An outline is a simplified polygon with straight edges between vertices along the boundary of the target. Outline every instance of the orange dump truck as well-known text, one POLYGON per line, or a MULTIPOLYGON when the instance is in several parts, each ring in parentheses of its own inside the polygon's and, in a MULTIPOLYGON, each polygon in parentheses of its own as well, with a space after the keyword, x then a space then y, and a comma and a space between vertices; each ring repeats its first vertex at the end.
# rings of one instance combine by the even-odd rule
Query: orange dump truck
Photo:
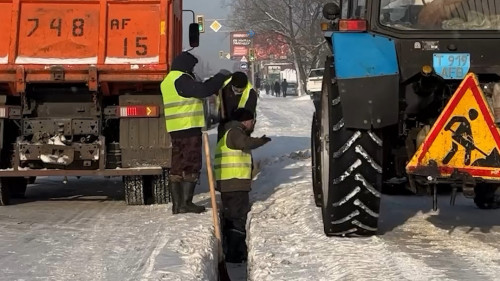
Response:
POLYGON ((165 129, 160 83, 167 73, 171 59, 182 50, 182 0, 0 0, 0 177, 1 181, 0 205, 8 205, 10 198, 24 196, 28 181, 37 176, 123 176, 127 204, 143 204, 150 199, 155 203, 167 203, 169 199, 167 183, 171 154, 170 138, 165 129))

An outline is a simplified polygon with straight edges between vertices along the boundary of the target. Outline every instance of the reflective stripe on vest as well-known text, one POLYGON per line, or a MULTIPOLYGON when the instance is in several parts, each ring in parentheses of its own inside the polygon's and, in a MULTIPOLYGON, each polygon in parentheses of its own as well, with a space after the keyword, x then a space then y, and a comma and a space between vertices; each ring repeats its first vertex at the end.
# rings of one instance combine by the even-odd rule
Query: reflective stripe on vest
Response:
MULTIPOLYGON (((248 82, 247 85, 242 94, 238 105, 238 108, 245 108, 245 106, 249 98, 250 92, 253 87, 251 83, 248 82)), ((231 82, 232 78, 229 78, 224 82, 223 87, 225 87, 231 82)))
POLYGON ((247 83, 247 85, 244 91, 243 92, 238 105, 238 108, 245 108, 245 106, 249 98, 250 92, 253 87, 250 83, 247 83))
POLYGON ((233 79, 231 77, 229 78, 224 82, 223 87, 227 86, 231 81, 233 79))
POLYGON ((215 154, 215 163, 214 168, 215 172, 216 180, 241 179, 251 179, 252 166, 252 161, 251 154, 244 152, 240 150, 234 150, 229 148, 226 143, 228 134, 231 129, 225 133, 223 138, 218 142, 215 154))
POLYGON ((163 99, 166 124, 166 128, 167 132, 171 132, 184 130, 192 128, 200 128, 205 126, 205 121, 203 103, 201 99, 193 98, 186 98, 179 95, 175 87, 175 81, 185 73, 178 71, 170 71, 161 84, 161 90, 163 99))

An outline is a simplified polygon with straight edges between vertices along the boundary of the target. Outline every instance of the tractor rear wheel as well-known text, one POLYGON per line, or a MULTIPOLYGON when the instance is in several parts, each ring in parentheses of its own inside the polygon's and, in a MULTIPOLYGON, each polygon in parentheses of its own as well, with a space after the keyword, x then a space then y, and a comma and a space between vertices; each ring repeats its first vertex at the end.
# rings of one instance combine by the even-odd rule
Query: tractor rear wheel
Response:
POLYGON ((474 201, 477 207, 481 209, 495 209, 500 208, 500 186, 489 183, 478 183, 475 188, 475 196, 474 201))
POLYGON ((312 169, 312 180, 314 199, 315 203, 317 207, 321 207, 322 202, 321 181, 321 149, 319 135, 318 125, 318 121, 316 117, 316 113, 314 113, 312 121, 311 134, 311 147, 312 169))
MULTIPOLYGON (((321 147, 321 172, 323 201, 322 210, 324 229, 327 236, 350 236, 354 235, 363 236, 375 235, 377 231, 381 196, 382 176, 382 161, 383 151, 381 138, 373 131, 352 130, 345 127, 341 108, 342 104, 336 82, 332 80, 333 74, 333 68, 325 72, 323 90, 321 98, 321 119, 320 123, 321 147)), ((330 67, 327 60, 326 70, 330 67)))

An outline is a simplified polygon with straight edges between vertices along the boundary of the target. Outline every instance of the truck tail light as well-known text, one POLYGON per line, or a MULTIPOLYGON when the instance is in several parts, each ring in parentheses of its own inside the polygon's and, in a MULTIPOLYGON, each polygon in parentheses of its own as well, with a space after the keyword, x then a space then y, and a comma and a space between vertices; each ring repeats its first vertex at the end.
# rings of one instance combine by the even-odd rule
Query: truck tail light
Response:
POLYGON ((130 105, 126 106, 120 106, 119 109, 119 116, 122 117, 159 117, 159 106, 151 105, 130 105))
POLYGON ((358 19, 345 19, 343 20, 339 20, 338 27, 339 25, 339 31, 354 32, 362 32, 367 30, 367 22, 366 20, 358 19))

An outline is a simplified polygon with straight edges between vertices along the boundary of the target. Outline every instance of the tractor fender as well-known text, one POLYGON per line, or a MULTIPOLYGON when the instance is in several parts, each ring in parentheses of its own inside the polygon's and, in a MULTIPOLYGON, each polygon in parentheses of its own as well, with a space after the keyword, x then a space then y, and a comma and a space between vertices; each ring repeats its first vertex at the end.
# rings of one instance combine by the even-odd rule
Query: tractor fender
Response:
POLYGON ((339 93, 343 112, 345 127, 360 129, 382 128, 398 123, 400 91, 400 78, 395 43, 391 38, 368 33, 353 33, 335 32, 332 37, 333 53, 335 58, 334 65, 339 93))

